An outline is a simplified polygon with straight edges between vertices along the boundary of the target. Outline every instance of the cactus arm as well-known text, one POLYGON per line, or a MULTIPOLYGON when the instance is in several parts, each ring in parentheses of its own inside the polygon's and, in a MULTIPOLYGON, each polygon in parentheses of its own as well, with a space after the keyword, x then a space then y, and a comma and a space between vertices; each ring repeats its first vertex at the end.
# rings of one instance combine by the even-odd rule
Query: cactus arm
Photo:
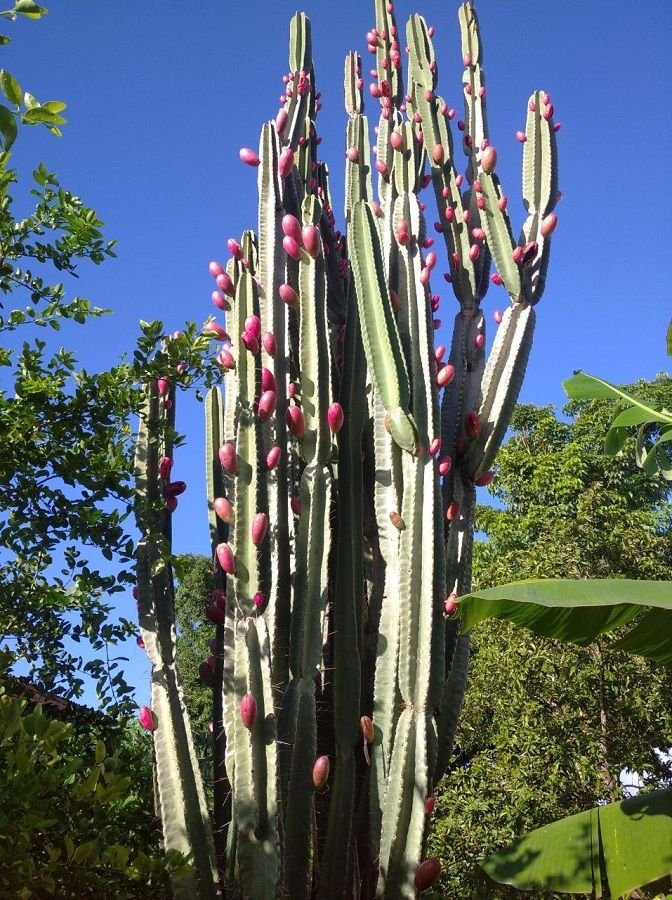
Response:
POLYGON ((233 716, 233 738, 235 761, 233 789, 238 837, 237 852, 241 883, 244 895, 255 900, 274 900, 278 876, 278 863, 275 828, 275 741, 272 699, 270 693, 270 675, 268 663, 268 643, 261 620, 255 621, 250 617, 238 620, 235 636, 234 693, 238 711, 244 695, 251 693, 256 697, 257 713, 252 727, 248 730, 239 714, 233 716))
POLYGON ((218 451, 224 440, 224 426, 222 396, 219 388, 213 388, 207 392, 205 400, 206 435, 206 485, 209 523, 212 549, 213 554, 218 543, 228 539, 228 526, 216 516, 214 508, 214 499, 226 496, 226 488, 222 472, 222 467, 218 457, 218 451))
POLYGON ((390 96, 397 107, 402 102, 403 92, 403 82, 401 65, 394 65, 391 52, 396 30, 396 21, 393 8, 386 0, 375 0, 376 27, 378 34, 376 60, 378 82, 387 81, 390 86, 390 96))
POLYGON ((521 243, 537 242, 537 252, 534 259, 524 267, 524 292, 529 301, 536 305, 543 293, 550 252, 550 235, 544 237, 540 228, 543 218, 553 210, 557 202, 558 190, 557 148, 551 107, 547 95, 542 91, 537 91, 529 98, 526 128, 527 141, 524 146, 523 163, 523 200, 529 215, 523 227, 521 243))
POLYGON ((321 896, 334 898, 345 895, 351 848, 351 838, 356 769, 354 750, 360 740, 359 723, 361 683, 361 611, 364 583, 362 556, 363 532, 363 479, 361 453, 366 406, 362 401, 366 384, 366 365, 357 315, 357 302, 351 282, 345 340, 343 376, 341 383, 340 401, 344 411, 344 424, 338 436, 339 461, 338 466, 338 530, 334 587, 333 621, 334 639, 333 678, 334 727, 336 747, 335 779, 331 791, 329 821, 325 846, 321 861, 321 896))
POLYGON ((542 216, 553 210, 556 204, 558 188, 557 150, 555 133, 551 117, 547 120, 542 113, 545 107, 543 91, 535 91, 529 99, 526 126, 526 140, 523 150, 523 172, 522 185, 524 206, 530 215, 537 214, 542 216))
POLYGON ((368 364, 373 376, 375 386, 390 417, 390 428, 395 441, 404 449, 414 453, 417 446, 417 431, 408 410, 410 399, 408 375, 401 348, 399 334, 392 310, 387 285, 382 268, 382 256, 373 211, 361 200, 353 207, 351 255, 358 300, 362 335, 368 364))
POLYGON ((520 302, 522 289, 519 265, 513 260, 512 253, 515 245, 508 216, 506 209, 500 210, 499 203, 503 195, 499 180, 496 175, 486 173, 481 170, 479 174, 479 180, 482 187, 482 194, 485 200, 485 209, 481 211, 480 221, 487 238, 488 245, 498 271, 502 278, 504 286, 514 302, 520 302))
POLYGON ((173 894, 179 900, 191 900, 198 897, 213 898, 217 895, 217 874, 213 840, 198 763, 193 744, 189 720, 175 666, 175 626, 172 572, 169 564, 160 560, 160 532, 164 531, 164 553, 170 549, 170 521, 163 511, 158 468, 158 458, 171 448, 162 444, 154 430, 163 416, 156 387, 148 387, 146 403, 142 413, 136 453, 138 523, 143 535, 136 552, 139 615, 141 632, 152 667, 151 703, 157 726, 153 732, 156 781, 166 849, 175 850, 193 858, 193 872, 181 875, 176 873, 172 879, 173 894))
POLYGON ((423 133, 437 204, 439 219, 447 249, 453 290, 463 309, 473 308, 486 291, 480 288, 480 279, 475 265, 468 254, 471 246, 469 228, 464 220, 463 201, 458 185, 452 133, 448 123, 446 105, 442 98, 433 93, 436 83, 436 78, 428 85, 413 78, 413 72, 427 70, 434 57, 433 45, 424 20, 421 16, 413 15, 407 24, 407 39, 409 43, 411 75, 414 87, 413 95, 418 112, 421 116, 423 133), (439 147, 444 151, 442 156, 434 155, 439 147), (423 39, 416 39, 415 35, 421 35, 423 39))
POLYGON ((532 343, 536 318, 533 306, 517 304, 505 311, 503 320, 497 332, 483 378, 480 405, 478 409, 480 424, 480 435, 469 448, 465 461, 465 466, 475 479, 488 470, 503 439, 522 385, 532 343))
POLYGON ((313 850, 314 788, 312 782, 312 769, 316 756, 316 709, 314 680, 304 679, 298 683, 297 711, 295 732, 296 740, 293 750, 285 824, 285 852, 283 884, 288 896, 296 900, 308 900, 313 850))
POLYGON ((438 720, 438 754, 436 760, 434 774, 434 784, 438 783, 448 769, 452 755, 459 717, 466 688, 470 654, 470 634, 457 636, 451 667, 443 689, 438 720))
POLYGON ((275 381, 277 398, 276 411, 269 421, 261 425, 262 454, 264 459, 258 463, 258 478, 265 482, 268 500, 270 571, 271 575, 265 616, 271 641, 274 683, 279 694, 288 682, 289 621, 291 597, 290 562, 291 518, 289 514, 289 481, 287 432, 284 421, 289 373, 286 305, 279 296, 279 288, 285 279, 285 256, 282 246, 281 218, 284 194, 281 180, 277 176, 279 142, 274 124, 265 123, 260 139, 258 187, 259 199, 259 298, 262 333, 271 332, 275 341, 275 355, 262 351, 262 363, 272 374, 275 381), (275 468, 268 472, 265 461, 272 446, 279 449, 279 460, 275 468))
MULTIPOLYGON (((327 423, 327 410, 331 401, 331 364, 326 311, 326 276, 324 255, 321 246, 317 256, 302 259, 299 269, 300 323, 301 400, 305 423, 305 436, 301 443, 302 456, 307 463, 325 464, 331 456, 331 435, 327 423)), ((304 221, 309 224, 320 220, 320 206, 314 197, 308 197, 304 205, 304 221)))

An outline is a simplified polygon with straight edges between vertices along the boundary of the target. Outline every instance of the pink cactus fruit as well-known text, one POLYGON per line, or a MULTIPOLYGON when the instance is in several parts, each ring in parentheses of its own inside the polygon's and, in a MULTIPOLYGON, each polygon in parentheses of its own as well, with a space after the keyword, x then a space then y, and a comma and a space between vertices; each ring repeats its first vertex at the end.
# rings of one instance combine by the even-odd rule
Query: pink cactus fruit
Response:
POLYGON ((236 474, 238 467, 237 454, 234 446, 231 442, 227 442, 221 446, 218 451, 219 460, 225 470, 230 474, 236 474))
POLYGON ((312 776, 313 784, 316 790, 321 790, 328 780, 330 769, 330 761, 328 756, 324 755, 317 758, 313 767, 312 776))
POLYGON ((156 387, 158 392, 160 396, 165 397, 169 394, 171 387, 171 381, 170 377, 166 376, 162 376, 157 379, 156 383, 156 387))
POLYGON ((548 213, 542 220, 540 228, 540 232, 544 237, 548 237, 554 232, 557 225, 557 215, 554 213, 548 213))
POLYGON ((342 407, 339 402, 334 402, 329 406, 327 414, 329 429, 335 434, 340 431, 344 423, 344 413, 342 407))
POLYGON ((294 151, 289 147, 285 147, 280 154, 278 164, 278 173, 281 179, 287 178, 291 172, 294 166, 294 151))
POLYGON ((155 731, 158 726, 158 721, 154 712, 147 706, 140 706, 138 714, 138 720, 143 728, 151 732, 155 731))
POLYGON ((416 871, 414 881, 415 887, 419 892, 423 892, 434 886, 440 877, 442 868, 440 860, 436 858, 428 858, 419 865, 416 871))
POLYGON ((220 262, 215 261, 211 261, 208 266, 209 274, 214 278, 221 274, 224 270, 220 262))
POLYGON ((266 422, 271 418, 275 411, 277 402, 277 395, 275 391, 271 390, 267 390, 261 394, 258 405, 258 417, 261 422, 266 422))
POLYGON ((481 162, 481 169, 487 174, 491 174, 495 169, 497 162, 497 152, 494 146, 489 145, 482 151, 481 162))
POLYGON ((240 715, 244 726, 249 730, 253 729, 257 713, 257 703, 254 695, 247 693, 242 699, 240 705, 240 715))
POLYGON ((424 803, 424 810, 426 815, 431 815, 435 807, 436 799, 433 795, 425 798, 424 803))
POLYGON ((298 296, 295 290, 288 284, 281 284, 279 287, 279 297, 288 305, 294 307, 298 304, 298 296))
POLYGON ((275 338, 272 332, 266 332, 263 336, 262 341, 262 345, 267 354, 272 357, 275 357, 277 350, 277 346, 275 338))
POLYGON ((271 447, 266 456, 266 466, 268 470, 273 470, 277 465, 280 459, 281 451, 280 447, 276 445, 276 446, 271 447))
POLYGON ((214 500, 214 509, 217 516, 220 520, 227 524, 232 524, 234 517, 234 511, 232 503, 227 499, 229 498, 219 497, 214 500))
POLYGON ((440 389, 448 385, 453 381, 455 374, 455 367, 451 364, 447 364, 439 370, 437 377, 437 384, 440 389))
POLYGON ((300 407, 294 405, 288 407, 286 413, 286 426, 292 435, 299 440, 302 440, 305 434, 305 421, 303 413, 300 407))
POLYGON ((458 519, 460 512, 460 505, 459 501, 453 501, 448 507, 446 511, 446 519, 449 521, 454 521, 458 519))
POLYGON ((159 473, 160 477, 164 480, 168 479, 173 466, 173 461, 171 457, 165 456, 160 459, 159 464, 159 473))
POLYGON ((222 569, 228 574, 233 575, 236 569, 234 556, 231 547, 226 543, 219 543, 216 549, 216 553, 218 561, 222 569))
POLYGON ((360 719, 360 729, 363 737, 367 744, 372 744, 374 740, 374 728, 372 720, 369 716, 364 715, 360 719))
POLYGON ((266 536, 268 529, 268 515, 262 511, 255 514, 252 525, 252 540, 255 546, 259 546, 263 541, 266 536))
POLYGON ((301 502, 298 496, 293 496, 290 502, 290 506, 295 516, 300 516, 301 512, 301 502))
POLYGON ((257 154, 251 148, 241 148, 239 151, 239 157, 242 162, 252 167, 258 167, 260 164, 260 160, 257 154))
POLYGON ((478 437, 480 433, 480 423, 478 415, 475 411, 469 411, 465 417, 465 433, 470 439, 474 439, 478 437))
POLYGON ((474 484, 477 486, 487 486, 493 482, 495 475, 493 471, 487 471, 474 480, 474 484))
POLYGON ((310 256, 314 259, 318 256, 321 242, 320 232, 314 224, 307 224, 302 230, 302 238, 304 247, 310 256))
POLYGON ((281 224, 282 230, 284 235, 293 238, 296 243, 300 245, 302 241, 302 235, 301 226, 297 218, 293 215, 289 213, 283 216, 281 224))
POLYGON ((206 617, 212 622, 217 625, 224 625, 226 616, 225 610, 215 604, 209 604, 206 608, 206 617))

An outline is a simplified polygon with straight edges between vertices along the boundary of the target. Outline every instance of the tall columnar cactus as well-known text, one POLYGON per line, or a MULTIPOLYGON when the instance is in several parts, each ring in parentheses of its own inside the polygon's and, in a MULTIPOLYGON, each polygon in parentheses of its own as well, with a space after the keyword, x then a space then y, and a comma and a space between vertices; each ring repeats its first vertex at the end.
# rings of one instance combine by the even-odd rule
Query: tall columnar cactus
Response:
MULTIPOLYGON (((281 110, 262 130, 259 151, 241 150, 242 161, 258 168, 259 228, 230 243, 228 265, 210 264, 218 287, 212 302, 227 313, 225 326, 210 326, 219 340, 224 387, 208 394, 206 458, 212 551, 218 587, 207 614, 217 626, 214 681, 215 838, 222 891, 252 898, 412 897, 435 881, 441 868, 435 860, 421 864, 435 786, 447 769, 466 680, 469 647, 453 615, 456 597, 470 589, 475 487, 492 479, 490 469, 519 393, 532 341, 536 305, 544 288, 557 190, 555 129, 551 99, 539 90, 530 97, 524 142, 523 195, 528 216, 518 241, 514 240, 487 127, 485 79, 476 13, 471 2, 460 5, 465 116, 456 126, 467 169, 459 173, 452 124, 455 113, 440 96, 431 29, 418 14, 407 22, 408 84, 403 84, 402 47, 392 4, 376 0, 376 25, 366 36, 377 66, 369 91, 381 109, 372 165, 361 58, 352 52, 345 62, 346 164, 345 235, 336 230, 326 165, 318 159, 317 113, 320 107, 312 61, 310 23, 300 12, 291 21, 289 71, 281 110), (445 243, 450 270, 444 275, 459 303, 449 356, 433 344, 439 298, 429 287, 437 262, 419 194, 432 184, 439 214, 433 228, 445 243), (510 299, 486 363, 482 302, 491 280, 504 286, 510 299)), ((167 582, 147 578, 146 539, 138 558, 143 632, 154 666, 158 786, 184 802, 188 823, 200 822, 202 806, 188 735, 172 661, 174 628, 167 582)), ((179 824, 197 865, 199 890, 206 896, 211 856, 208 834, 179 824)), ((158 489, 152 454, 144 475, 147 497, 158 489)), ((166 845, 173 847, 174 812, 165 805, 166 845)))

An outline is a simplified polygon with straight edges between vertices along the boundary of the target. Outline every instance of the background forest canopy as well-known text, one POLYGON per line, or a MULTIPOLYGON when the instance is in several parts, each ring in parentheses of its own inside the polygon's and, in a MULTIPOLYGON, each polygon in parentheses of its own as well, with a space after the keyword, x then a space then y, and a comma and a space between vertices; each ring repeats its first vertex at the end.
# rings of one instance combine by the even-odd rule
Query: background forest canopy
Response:
MULTIPOLYGON (((121 880, 101 879, 99 896, 116 896, 127 878, 152 887, 154 897, 168 890, 157 825, 146 801, 152 787, 147 743, 123 719, 136 708, 135 685, 124 675, 124 645, 138 635, 132 600, 127 615, 114 614, 112 597, 129 595, 134 584, 133 465, 135 419, 142 404, 142 383, 185 364, 178 386, 196 393, 218 379, 208 340, 194 322, 169 338, 162 322, 142 321, 134 352, 112 367, 94 373, 79 366, 76 354, 53 341, 59 330, 81 342, 74 325, 87 328, 109 312, 74 292, 79 276, 115 256, 116 241, 107 241, 99 215, 40 162, 31 174, 15 169, 10 152, 24 125, 43 126, 56 134, 65 123, 62 101, 38 102, 4 69, 0 75, 4 101, 0 106, 0 335, 0 678, 19 671, 43 690, 78 699, 92 679, 102 707, 113 718, 87 739, 81 724, 47 733, 37 717, 22 734, 28 745, 43 728, 33 762, 37 773, 39 753, 51 754, 53 770, 33 796, 56 798, 65 780, 77 781, 60 814, 74 850, 107 824, 106 847, 130 846, 103 859, 121 880), (14 198, 18 183, 29 184, 34 208, 24 217, 15 217, 14 198), (100 782, 105 806, 92 800, 100 782)), ((525 830, 624 795, 621 772, 632 769, 646 788, 672 786, 671 759, 660 753, 672 745, 672 677, 670 670, 610 649, 611 636, 583 649, 544 639, 502 622, 487 622, 475 633, 469 685, 450 771, 439 787, 430 849, 445 861, 442 888, 450 898, 482 889, 472 863, 525 830)), ((484 588, 524 578, 605 578, 668 579, 672 564, 672 511, 669 481, 646 474, 635 464, 632 438, 615 458, 604 456, 604 437, 614 416, 613 402, 571 402, 560 416, 552 406, 520 405, 513 416, 509 441, 499 453, 491 493, 497 505, 479 505, 476 525, 486 538, 476 544, 474 587, 484 588)), ((178 559, 178 659, 204 774, 210 776, 211 691, 199 680, 213 631, 203 616, 213 588, 211 558, 185 555, 178 559)), ((15 887, 41 870, 44 890, 60 890, 66 882, 55 860, 39 869, 54 848, 43 835, 56 826, 40 822, 40 837, 15 871, 15 887)), ((637 382, 631 391, 658 406, 670 406, 672 379, 663 373, 652 382, 637 382)), ((19 0, 10 13, 38 19, 45 10, 28 0, 19 0)), ((2 706, 0 722, 10 728, 14 713, 2 706)), ((26 848, 35 840, 34 824, 25 825, 26 848)), ((94 868, 104 856, 92 848, 89 859, 94 868)), ((84 874, 82 886, 91 889, 91 872, 84 874)))

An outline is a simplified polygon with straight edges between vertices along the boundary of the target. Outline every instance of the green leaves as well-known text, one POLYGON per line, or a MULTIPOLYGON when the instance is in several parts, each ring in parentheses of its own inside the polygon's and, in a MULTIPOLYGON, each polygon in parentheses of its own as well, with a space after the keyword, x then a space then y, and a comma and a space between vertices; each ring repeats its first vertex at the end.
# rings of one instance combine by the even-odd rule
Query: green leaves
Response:
POLYGON ((39 19, 49 11, 45 8, 40 6, 32 0, 16 0, 14 8, 15 12, 27 18, 35 20, 39 19))
POLYGON ((17 80, 4 68, 0 70, 0 87, 8 100, 17 106, 21 104, 23 97, 23 92, 17 80))
POLYGON ((597 377, 581 372, 577 372, 562 384, 567 394, 572 399, 615 399, 626 403, 627 407, 616 415, 605 438, 605 452, 613 456, 620 451, 628 435, 628 427, 639 426, 637 438, 636 455, 637 464, 649 475, 654 476, 658 470, 666 480, 672 480, 672 448, 667 446, 672 439, 672 413, 664 407, 652 406, 644 401, 597 377))
POLYGON ((480 866, 493 881, 526 891, 539 890, 588 894, 600 899, 608 885, 610 897, 620 897, 668 874, 672 868, 672 789, 646 793, 570 816, 530 832, 505 849, 488 857, 480 866))
POLYGON ((537 634, 582 645, 590 644, 598 635, 609 632, 631 621, 646 607, 652 607, 631 631, 612 646, 614 646, 665 664, 672 664, 672 581, 640 581, 629 579, 603 579, 581 580, 557 579, 530 579, 464 595, 460 602, 463 633, 487 618, 503 619, 523 625, 537 634))

